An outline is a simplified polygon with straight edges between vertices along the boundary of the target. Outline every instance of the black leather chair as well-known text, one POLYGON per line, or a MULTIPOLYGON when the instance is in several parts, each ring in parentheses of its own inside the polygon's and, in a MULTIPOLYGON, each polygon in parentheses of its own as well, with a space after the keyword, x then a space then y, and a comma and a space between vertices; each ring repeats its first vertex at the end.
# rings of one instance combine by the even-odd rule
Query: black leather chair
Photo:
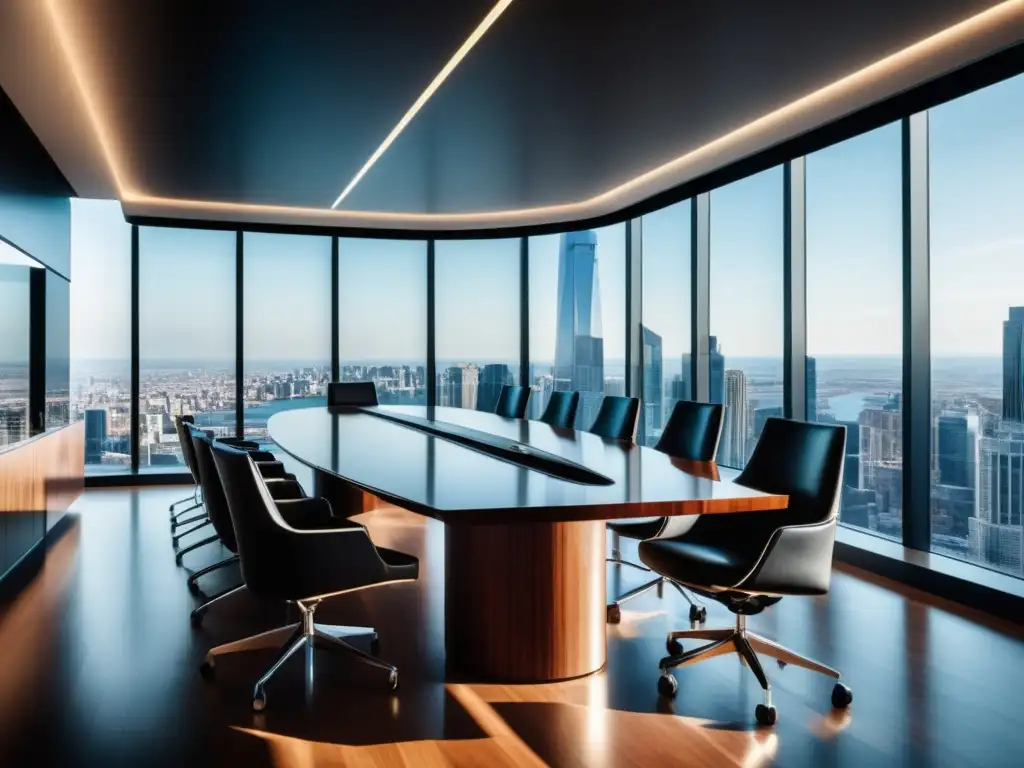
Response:
MULTIPOLYGON (((183 498, 173 503, 169 506, 170 517, 173 531, 176 520, 185 514, 201 506, 201 502, 199 497, 200 489, 198 481, 193 489, 192 495, 183 498), (175 508, 190 501, 191 505, 184 509, 175 512, 175 508)), ((191 415, 183 415, 174 418, 175 431, 180 442, 183 438, 182 424, 194 424, 194 417, 191 415)))
POLYGON ((633 441, 636 435, 639 411, 639 399, 631 397, 611 396, 605 396, 593 423, 588 431, 603 438, 633 441))
MULTIPOLYGON (((713 461, 717 452, 722 430, 724 409, 722 405, 679 400, 675 406, 662 434, 653 449, 681 459, 702 462, 713 461)), ((607 522, 607 526, 612 532, 612 555, 608 562, 649 571, 649 569, 621 558, 620 538, 625 537, 636 541, 663 536, 670 537, 685 535, 697 521, 698 516, 676 516, 627 519, 607 522)), ((607 606, 607 621, 617 624, 621 619, 621 604, 656 587, 660 595, 666 579, 659 576, 653 580, 623 594, 607 606)), ((706 608, 693 600, 678 583, 669 581, 690 604, 689 615, 691 622, 702 622, 706 620, 706 608)))
MULTIPOLYGON (((681 537, 646 539, 639 546, 640 560, 653 570, 725 605, 737 617, 735 629, 694 629, 670 632, 667 641, 669 656, 661 660, 658 690, 664 696, 674 696, 678 683, 669 670, 733 651, 741 655, 764 689, 764 703, 758 705, 755 714, 759 724, 773 725, 778 715, 771 702, 771 686, 759 660, 758 653, 778 659, 780 666, 795 665, 839 679, 840 673, 746 630, 746 616, 759 613, 788 595, 821 595, 828 592, 835 532, 841 493, 846 436, 844 427, 768 418, 747 466, 736 481, 762 491, 789 495, 789 506, 782 511, 701 516, 688 534, 681 537), (709 644, 684 652, 682 639, 708 640, 709 644)), ((832 692, 833 707, 845 708, 853 701, 850 689, 837 681, 832 692)))
MULTIPOLYGON (((200 671, 209 679, 213 674, 216 657, 235 652, 282 645, 274 663, 254 684, 253 709, 260 712, 266 704, 265 684, 290 656, 307 645, 348 653, 371 665, 388 671, 391 690, 398 688, 398 668, 348 644, 342 637, 351 635, 343 628, 314 623, 315 608, 326 598, 379 585, 417 579, 419 560, 406 554, 374 546, 364 526, 348 520, 331 521, 331 527, 301 530, 291 526, 279 511, 250 455, 229 446, 213 443, 214 459, 223 485, 238 544, 242 575, 249 592, 257 598, 286 601, 297 605, 301 615, 301 622, 210 649, 200 671)), ((304 508, 310 518, 330 514, 330 504, 323 498, 288 501, 289 505, 304 508)))
POLYGON ((337 382, 328 384, 328 407, 351 407, 374 406, 378 405, 376 386, 373 382, 337 382))
POLYGON ((529 387, 521 386, 503 385, 495 407, 495 413, 501 417, 525 419, 530 391, 529 387))
POLYGON ((574 424, 579 401, 579 393, 575 391, 570 392, 562 391, 551 392, 550 400, 539 420, 554 427, 567 428, 572 428, 574 424))
MULTIPOLYGON (((218 536, 214 535, 192 543, 186 547, 178 549, 179 541, 191 534, 213 524, 212 520, 206 507, 204 498, 204 509, 202 513, 188 520, 182 521, 172 521, 172 544, 176 550, 176 562, 180 564, 185 554, 219 540, 218 536), (196 522, 193 527, 174 534, 177 526, 196 522)), ((282 477, 286 476, 283 464, 275 459, 272 453, 261 450, 257 443, 239 438, 215 438, 220 442, 237 447, 250 453, 259 464, 266 477, 282 477)), ((181 437, 181 446, 186 465, 201 491, 200 473, 196 454, 190 431, 195 428, 192 422, 176 420, 176 426, 181 437)))

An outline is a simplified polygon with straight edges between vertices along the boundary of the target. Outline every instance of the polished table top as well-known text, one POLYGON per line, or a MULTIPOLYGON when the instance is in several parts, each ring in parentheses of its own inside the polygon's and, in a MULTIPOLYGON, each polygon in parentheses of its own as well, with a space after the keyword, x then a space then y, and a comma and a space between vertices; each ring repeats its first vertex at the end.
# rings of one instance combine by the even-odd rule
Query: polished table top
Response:
POLYGON ((760 492, 734 483, 736 472, 719 468, 713 463, 685 462, 648 448, 601 438, 585 432, 554 428, 542 422, 504 418, 488 413, 451 407, 383 406, 341 412, 323 407, 288 411, 274 415, 267 424, 271 438, 287 453, 311 467, 336 476, 397 505, 449 523, 478 523, 557 522, 784 509, 788 497, 760 492), (607 479, 582 482, 562 478, 515 462, 515 453, 546 453, 571 465, 576 463, 607 479), (508 461, 473 447, 473 434, 472 430, 507 441, 508 461), (462 442, 393 420, 408 417, 421 425, 459 432, 462 442))

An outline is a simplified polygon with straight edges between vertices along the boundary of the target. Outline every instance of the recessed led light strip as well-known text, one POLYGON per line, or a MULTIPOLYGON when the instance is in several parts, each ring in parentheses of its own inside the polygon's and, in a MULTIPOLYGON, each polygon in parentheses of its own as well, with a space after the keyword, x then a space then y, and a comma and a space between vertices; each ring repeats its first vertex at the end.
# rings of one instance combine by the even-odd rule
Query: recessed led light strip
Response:
POLYGON ((514 0, 500 0, 496 4, 445 65, 421 94, 363 166, 344 189, 332 205, 335 210, 369 170, 397 138, 409 123, 483 36, 514 0))

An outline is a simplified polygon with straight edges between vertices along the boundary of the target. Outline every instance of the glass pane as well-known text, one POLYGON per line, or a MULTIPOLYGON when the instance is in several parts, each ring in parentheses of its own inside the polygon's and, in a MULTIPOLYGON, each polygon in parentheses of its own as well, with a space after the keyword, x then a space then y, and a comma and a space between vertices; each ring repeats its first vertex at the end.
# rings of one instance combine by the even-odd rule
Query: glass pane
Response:
POLYGON ((898 539, 902 529, 902 435, 901 412, 902 360, 902 191, 900 123, 895 123, 807 156, 807 420, 846 425, 847 449, 840 521, 898 539))
POLYGON ((139 466, 141 471, 180 471, 184 463, 173 423, 174 415, 193 414, 196 424, 220 436, 236 435, 235 350, 235 279, 236 235, 232 232, 162 228, 140 228, 139 278, 140 388, 139 414, 140 448, 139 466))
POLYGON ((46 271, 46 327, 45 380, 45 406, 44 423, 46 430, 66 426, 70 419, 70 337, 70 282, 51 270, 46 271))
POLYGON ((727 466, 744 467, 767 417, 782 415, 783 385, 783 171, 781 165, 713 191, 710 198, 710 400, 727 405, 718 461, 727 466))
POLYGON ((326 388, 331 376, 331 293, 332 289, 331 238, 258 233, 245 233, 243 240, 243 272, 244 432, 246 436, 266 437, 269 417, 282 410, 326 404, 326 388))
POLYGON ((494 240, 440 241, 435 244, 435 280, 437 391, 438 405, 493 411, 503 385, 518 385, 520 353, 520 239, 494 240))
POLYGON ((71 255, 74 278, 71 284, 71 364, 72 420, 85 420, 85 457, 87 474, 128 472, 130 468, 131 288, 131 227, 126 223, 119 202, 104 200, 71 199, 71 255))
POLYGON ((929 110, 930 253, 933 449, 931 524, 933 550, 1020 577, 1024 575, 1022 521, 1024 503, 1024 262, 1021 257, 1024 237, 1024 76, 1019 76, 929 110))
POLYGON ((691 201, 685 201, 642 217, 642 236, 643 402, 638 440, 641 444, 652 445, 656 443, 675 405, 679 400, 690 399, 691 269, 691 201))
POLYGON ((16 443, 28 437, 29 429, 29 372, 30 342, 29 338, 30 304, 30 267, 0 263, 0 446, 16 443))
POLYGON ((581 396, 576 422, 576 428, 585 429, 591 426, 604 394, 625 395, 625 224, 619 224, 599 229, 529 238, 529 274, 531 385, 530 418, 539 418, 553 390, 579 391, 581 396))
POLYGON ((340 239, 339 246, 339 346, 341 381, 374 381, 381 404, 426 404, 427 243, 422 241, 396 241, 365 239, 340 239))

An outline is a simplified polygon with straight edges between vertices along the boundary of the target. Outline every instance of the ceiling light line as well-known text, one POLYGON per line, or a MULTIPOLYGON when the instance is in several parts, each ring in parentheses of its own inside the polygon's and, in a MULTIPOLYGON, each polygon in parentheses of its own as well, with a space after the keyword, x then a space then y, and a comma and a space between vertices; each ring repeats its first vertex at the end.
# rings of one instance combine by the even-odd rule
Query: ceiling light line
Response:
POLYGON ((397 138, 409 123, 489 29, 514 0, 499 0, 491 10, 474 30, 421 94, 332 204, 330 209, 336 209, 370 169, 397 138))

